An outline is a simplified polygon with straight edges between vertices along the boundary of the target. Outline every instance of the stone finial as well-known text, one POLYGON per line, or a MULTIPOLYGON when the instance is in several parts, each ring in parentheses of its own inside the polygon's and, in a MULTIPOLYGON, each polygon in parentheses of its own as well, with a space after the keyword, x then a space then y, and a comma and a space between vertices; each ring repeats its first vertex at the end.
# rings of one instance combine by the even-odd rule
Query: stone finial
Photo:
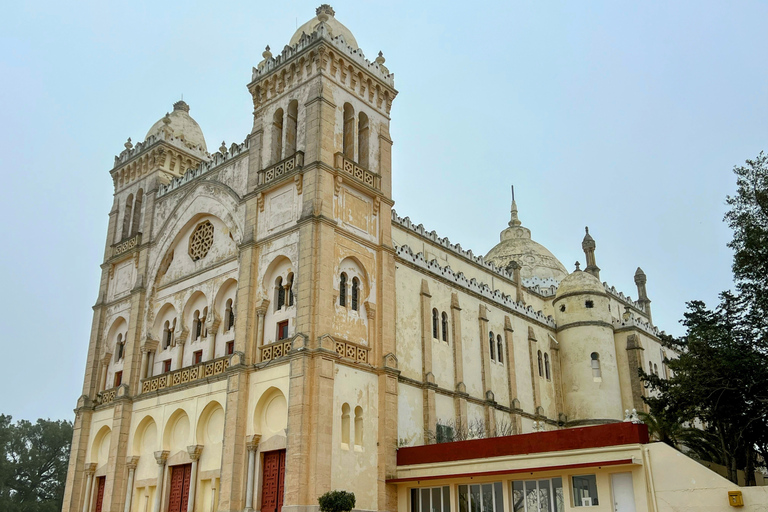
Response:
POLYGON ((225 141, 222 141, 221 145, 219 149, 219 150, 222 154, 226 154, 227 153, 227 149, 225 141))
POLYGON ((262 57, 266 60, 272 58, 272 53, 271 53, 269 45, 267 45, 264 52, 262 53, 262 57))
POLYGON ((175 111, 183 111, 188 113, 190 109, 189 105, 185 102, 183 100, 179 100, 173 104, 174 110, 175 111))
POLYGON ((587 227, 589 226, 585 227, 585 235, 582 242, 582 247, 585 251, 590 248, 595 249, 596 248, 596 244, 594 240, 589 233, 589 228, 587 227))
POLYGON ((328 21, 329 17, 335 17, 335 12, 332 7, 328 4, 321 4, 316 10, 316 14, 319 21, 322 22, 328 21))
POLYGON ((512 193, 511 214, 511 221, 507 224, 511 227, 518 226, 522 225, 522 224, 518 217, 518 210, 515 199, 514 190, 514 185, 511 188, 512 193))
POLYGON ((647 281, 647 278, 643 270, 639 267, 638 267, 634 275, 634 280, 636 285, 645 285, 647 281))
POLYGON ((577 261, 575 263, 575 271, 581 271, 580 267, 580 263, 581 262, 577 261))
POLYGON ((169 125, 171 122, 169 115, 167 112, 163 119, 163 123, 166 125, 169 125))
POLYGON ((383 55, 383 51, 379 51, 377 58, 375 59, 375 63, 379 66, 382 71, 386 73, 390 73, 388 69, 384 64, 386 60, 383 55))
POLYGON ((600 278, 599 273, 600 269, 596 264, 595 252, 596 244, 594 240, 589 233, 588 227, 585 227, 585 235, 582 243, 582 247, 586 257, 587 265, 585 271, 596 277, 599 281, 600 278))
POLYGON ((132 149, 133 147, 133 145, 130 137, 129 137, 124 145, 124 147, 128 150, 132 149))

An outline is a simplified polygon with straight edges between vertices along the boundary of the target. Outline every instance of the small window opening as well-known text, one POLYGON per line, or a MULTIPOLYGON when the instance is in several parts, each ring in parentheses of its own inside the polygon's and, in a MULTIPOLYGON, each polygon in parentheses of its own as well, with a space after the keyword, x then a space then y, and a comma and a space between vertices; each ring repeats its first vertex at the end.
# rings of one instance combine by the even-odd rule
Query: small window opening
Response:
POLYGON ((171 359, 168 359, 163 361, 163 372, 166 373, 171 371, 171 366, 172 362, 171 359))
POLYGON ((541 351, 538 351, 537 355, 538 367, 538 373, 541 378, 543 375, 543 356, 541 351))
POLYGON ((346 273, 341 273, 339 283, 339 305, 345 307, 346 307, 347 277, 346 273))
POLYGON ((234 325, 235 320, 233 308, 233 303, 232 299, 228 299, 226 303, 225 310, 225 332, 229 331, 234 325))
POLYGON ((357 277, 352 278, 351 302, 351 309, 358 312, 358 307, 359 285, 359 281, 357 277))
POLYGON ((201 334, 201 328, 200 313, 197 309, 194 313, 193 326, 193 341, 197 340, 201 334))
POLYGON ((124 356, 124 346, 122 334, 118 334, 115 349, 115 362, 120 361, 124 356))
POLYGON ((550 380, 551 376, 550 375, 550 363, 548 353, 545 353, 544 356, 545 376, 547 380, 550 380))
POLYGON ((358 120, 358 161, 359 165, 365 168, 369 168, 369 122, 368 117, 365 113, 360 112, 358 120))
POLYGON ((498 361, 500 364, 504 364, 503 349, 502 343, 502 339, 501 335, 497 335, 497 353, 498 361))
POLYGON ((274 113, 272 127, 272 163, 275 163, 281 160, 282 156, 283 121, 284 115, 284 110, 281 108, 274 113))
POLYGON ((289 272, 287 280, 288 281, 287 288, 287 298, 288 306, 293 306, 294 304, 293 284, 294 278, 294 274, 289 272))
POLYGON ((586 301, 585 302, 585 307, 590 309, 594 307, 594 303, 592 300, 588 300, 586 301))
POLYGON ((434 339, 439 339, 438 326, 438 310, 433 308, 432 313, 432 335, 434 339))
POLYGON ((166 320, 164 324, 163 335, 163 349, 166 349, 170 347, 172 340, 172 332, 170 326, 170 322, 166 320))
POLYGON ((493 331, 489 332, 489 344, 490 358, 493 362, 494 361, 496 360, 495 353, 495 337, 493 331))
POLYGON ((284 320, 286 321, 279 322, 277 325, 277 339, 279 340, 283 340, 288 338, 288 320, 284 320))
POLYGON ((561 305, 559 309, 560 309, 561 312, 565 312, 566 311, 566 307, 563 303, 563 305, 561 305))
POLYGON ((358 406, 355 409, 355 420, 354 424, 355 432, 354 430, 355 444, 357 446, 362 446, 363 442, 363 411, 362 407, 358 406))
POLYGON ((282 277, 278 277, 275 282, 276 300, 276 311, 282 309, 285 304, 285 289, 283 286, 283 281, 282 277))
POLYGON ((350 408, 348 404, 344 403, 342 407, 341 423, 342 443, 349 445, 350 439, 350 408))
POLYGON ((343 107, 343 153, 345 157, 351 160, 354 160, 354 152, 355 116, 354 109, 349 103, 345 103, 343 107))
POLYGON ((114 387, 117 387, 121 385, 122 381, 122 376, 123 372, 121 371, 117 371, 114 375, 114 387))
POLYGON ((593 352, 590 357, 591 357, 591 366, 593 374, 594 380, 601 379, 601 368, 600 364, 599 355, 597 352, 593 352))
POLYGON ((446 312, 442 312, 442 339, 444 342, 448 342, 448 317, 446 312))
POLYGON ((202 350, 198 350, 193 353, 193 364, 198 364, 202 362, 203 351, 202 350))
POLYGON ((234 352, 234 341, 230 341, 226 343, 225 347, 226 355, 232 355, 234 352))

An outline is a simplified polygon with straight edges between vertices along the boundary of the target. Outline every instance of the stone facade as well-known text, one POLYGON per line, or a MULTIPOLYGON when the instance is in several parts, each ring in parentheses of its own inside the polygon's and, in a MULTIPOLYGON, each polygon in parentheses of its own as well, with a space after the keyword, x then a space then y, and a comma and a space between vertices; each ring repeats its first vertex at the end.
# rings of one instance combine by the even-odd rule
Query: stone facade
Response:
MULTIPOLYGON (((658 330, 652 325, 644 273, 638 284, 640 299, 637 303, 583 271, 570 273, 521 226, 516 205, 500 245, 484 259, 392 211, 390 108, 398 92, 382 55, 370 62, 330 7, 322 5, 278 56, 266 50, 247 87, 253 99, 253 129, 244 141, 209 154, 201 131, 183 101, 151 127, 145 141, 126 144, 111 172, 115 188, 82 394, 79 400, 63 511, 161 512, 175 503, 174 474, 187 467, 186 505, 189 512, 270 510, 274 489, 264 480, 271 454, 284 450, 284 479, 279 482, 279 503, 286 512, 317 510, 317 496, 335 488, 354 491, 360 510, 396 510, 404 498, 396 483, 398 446, 428 444, 465 435, 518 434, 624 420, 624 410, 643 407, 637 367, 665 372, 658 330)), ((587 255, 594 265, 594 240, 587 255)))

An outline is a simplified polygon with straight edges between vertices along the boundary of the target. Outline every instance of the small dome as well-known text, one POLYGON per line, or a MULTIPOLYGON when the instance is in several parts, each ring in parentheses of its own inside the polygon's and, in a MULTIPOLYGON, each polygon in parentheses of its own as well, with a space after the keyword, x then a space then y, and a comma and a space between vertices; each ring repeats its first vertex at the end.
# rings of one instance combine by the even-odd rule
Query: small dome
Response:
POLYGON ((182 100, 173 104, 173 111, 156 122, 147 133, 145 140, 152 135, 158 135, 167 124, 173 136, 182 140, 189 147, 193 149, 198 148, 207 154, 207 146, 201 129, 199 125, 189 114, 189 105, 182 100))
POLYGON ((540 244, 532 240, 530 230, 522 226, 517 214, 517 206, 513 199, 509 227, 500 233, 500 242, 486 254, 485 261, 492 263, 501 268, 505 268, 513 262, 517 262, 521 267, 521 278, 537 277, 543 279, 549 278, 559 281, 565 278, 569 274, 562 264, 550 251, 540 244))
POLYGON ((331 6, 327 4, 323 4, 316 9, 317 16, 299 27, 289 41, 290 46, 297 44, 304 33, 310 35, 323 20, 329 29, 332 37, 336 37, 342 35, 347 44, 354 49, 358 48, 357 41, 349 29, 341 23, 335 19, 335 12, 331 6))
POLYGON ((573 293, 598 293, 605 294, 605 288, 599 280, 591 274, 577 269, 560 282, 556 294, 556 298, 573 293))

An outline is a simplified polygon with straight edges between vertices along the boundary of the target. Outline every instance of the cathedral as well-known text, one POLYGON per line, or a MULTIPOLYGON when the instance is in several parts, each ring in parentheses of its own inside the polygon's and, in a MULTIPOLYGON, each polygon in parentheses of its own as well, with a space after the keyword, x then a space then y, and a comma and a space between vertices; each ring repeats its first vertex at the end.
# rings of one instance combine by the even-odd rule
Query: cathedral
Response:
POLYGON ((675 500, 723 501, 727 482, 661 443, 649 443, 647 427, 638 420, 645 393, 637 369, 667 377, 666 354, 652 319, 644 272, 636 270, 637 301, 600 280, 595 241, 587 232, 583 238, 584 267, 567 268, 534 238, 513 198, 509 220, 499 221, 500 241, 486 256, 476 255, 393 210, 390 110, 398 91, 382 54, 369 61, 330 5, 322 5, 276 55, 267 46, 247 88, 253 100, 253 128, 242 143, 209 151, 203 132, 183 100, 151 126, 142 142, 126 142, 110 172, 114 186, 98 299, 95 306, 82 395, 77 402, 75 426, 63 508, 64 512, 316 512, 319 495, 335 489, 355 493, 355 510, 414 512, 560 512, 586 506, 605 511, 668 510, 675 500))

